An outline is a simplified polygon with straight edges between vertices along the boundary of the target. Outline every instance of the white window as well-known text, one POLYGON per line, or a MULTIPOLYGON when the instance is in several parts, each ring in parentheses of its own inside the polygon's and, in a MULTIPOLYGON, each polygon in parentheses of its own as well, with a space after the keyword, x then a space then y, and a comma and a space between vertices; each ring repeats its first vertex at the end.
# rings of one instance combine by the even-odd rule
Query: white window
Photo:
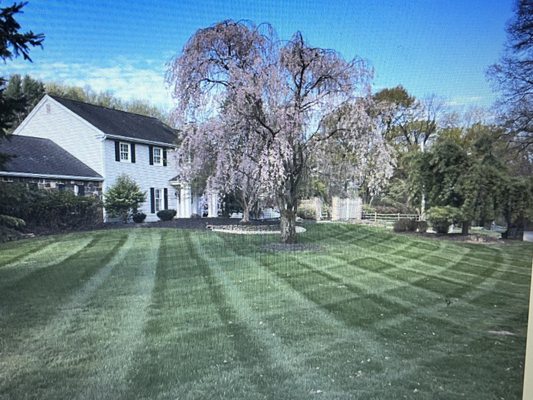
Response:
POLYGON ((163 209, 162 204, 163 197, 162 193, 162 189, 155 189, 154 192, 154 203, 155 211, 156 213, 161 210, 163 209))
POLYGON ((130 144, 128 143, 126 143, 120 142, 120 161, 126 162, 130 162, 131 160, 130 156, 131 152, 130 144))
POLYGON ((163 165, 163 149, 159 147, 153 147, 153 164, 156 165, 163 165))

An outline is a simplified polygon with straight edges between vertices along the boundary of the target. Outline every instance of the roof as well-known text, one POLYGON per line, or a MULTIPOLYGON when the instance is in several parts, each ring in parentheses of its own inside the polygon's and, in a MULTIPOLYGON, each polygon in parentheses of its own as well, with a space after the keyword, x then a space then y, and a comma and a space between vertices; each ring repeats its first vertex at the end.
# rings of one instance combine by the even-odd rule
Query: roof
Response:
POLYGON ((101 176, 85 164, 49 139, 17 135, 12 135, 0 142, 0 153, 13 156, 0 168, 0 174, 2 175, 68 177, 87 178, 91 180, 104 180, 101 176))
POLYGON ((156 118, 104 107, 51 95, 49 96, 94 126, 107 135, 124 137, 142 141, 150 141, 163 143, 171 145, 175 145, 176 139, 176 131, 156 118))

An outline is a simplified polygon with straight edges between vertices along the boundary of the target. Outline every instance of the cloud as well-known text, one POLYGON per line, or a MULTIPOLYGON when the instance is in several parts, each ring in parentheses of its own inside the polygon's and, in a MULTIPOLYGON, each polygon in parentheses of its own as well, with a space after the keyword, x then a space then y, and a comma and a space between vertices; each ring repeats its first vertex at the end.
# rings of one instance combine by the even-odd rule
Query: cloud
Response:
POLYGON ((446 100, 446 105, 453 107, 464 106, 476 105, 477 104, 484 103, 486 99, 484 96, 456 96, 447 101, 446 100))
POLYGON ((52 82, 83 87, 88 86, 96 92, 107 91, 124 100, 143 100, 165 109, 169 109, 173 104, 170 92, 165 82, 165 65, 159 61, 153 60, 145 60, 141 62, 134 62, 121 59, 105 66, 99 66, 90 64, 55 62, 49 63, 31 64, 19 62, 10 63, 6 68, 7 74, 28 74, 34 78, 47 82, 52 82))

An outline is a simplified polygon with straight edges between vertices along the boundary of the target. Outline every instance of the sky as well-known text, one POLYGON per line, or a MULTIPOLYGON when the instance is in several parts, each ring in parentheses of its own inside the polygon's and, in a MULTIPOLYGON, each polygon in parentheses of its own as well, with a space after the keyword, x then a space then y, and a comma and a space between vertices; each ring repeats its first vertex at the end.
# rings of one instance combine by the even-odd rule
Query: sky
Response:
POLYGON ((38 79, 91 88, 97 91, 110 91, 124 100, 139 99, 146 100, 164 109, 171 109, 173 102, 164 78, 168 62, 180 53, 187 41, 197 30, 226 19, 246 19, 258 23, 269 22, 282 40, 288 40, 298 30, 312 46, 335 49, 346 59, 357 57, 367 60, 374 69, 374 90, 402 85, 412 94, 420 98, 434 94, 453 107, 490 106, 497 98, 484 74, 488 66, 498 61, 505 44, 505 26, 513 14, 513 0, 378 0, 374 1, 280 0, 217 1, 213 0, 110 1, 88 0, 30 0, 18 19, 23 29, 45 34, 44 48, 31 50, 32 64, 18 59, 2 65, 2 75, 28 74, 38 79))

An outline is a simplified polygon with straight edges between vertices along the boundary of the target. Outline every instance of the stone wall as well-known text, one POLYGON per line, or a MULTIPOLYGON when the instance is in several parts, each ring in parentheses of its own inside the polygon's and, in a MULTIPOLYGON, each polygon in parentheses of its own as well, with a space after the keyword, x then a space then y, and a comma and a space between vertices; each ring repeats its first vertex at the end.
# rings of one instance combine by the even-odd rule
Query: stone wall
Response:
POLYGON ((70 180, 59 179, 26 177, 8 177, 4 176, 0 178, 4 182, 22 183, 27 185, 31 188, 49 190, 72 191, 74 194, 82 196, 93 196, 101 198, 102 196, 102 181, 96 181, 70 180))

